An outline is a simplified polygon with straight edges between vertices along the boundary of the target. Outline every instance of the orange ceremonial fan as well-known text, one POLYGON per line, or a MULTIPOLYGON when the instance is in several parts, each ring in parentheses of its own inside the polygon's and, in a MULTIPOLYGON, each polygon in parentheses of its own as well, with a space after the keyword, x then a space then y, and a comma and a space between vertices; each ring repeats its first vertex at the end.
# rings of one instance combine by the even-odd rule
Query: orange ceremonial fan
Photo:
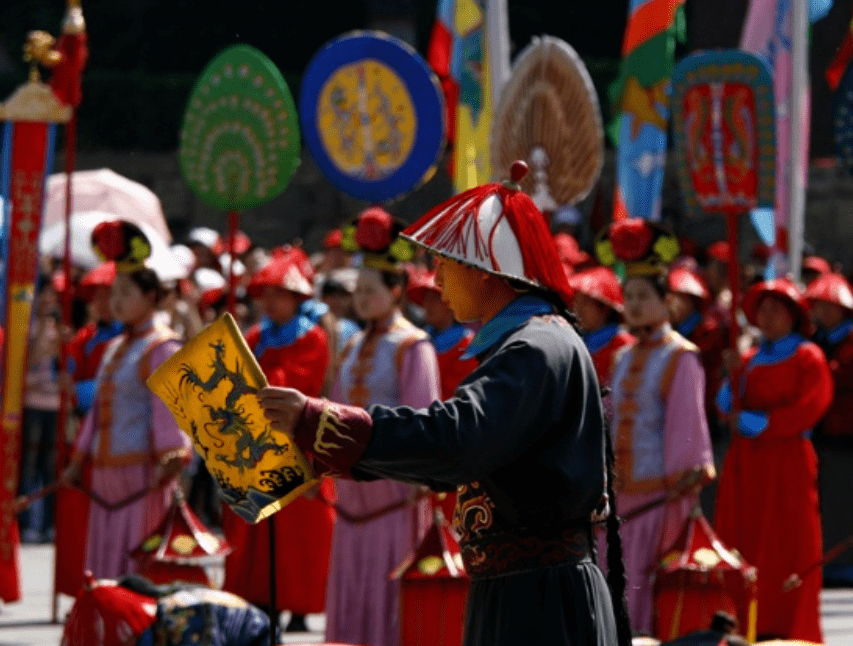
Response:
POLYGON ((543 36, 534 40, 517 58, 510 78, 504 88, 493 120, 491 140, 492 170, 508 169, 514 160, 524 159, 533 171, 521 181, 522 190, 529 194, 541 211, 552 211, 559 206, 576 203, 586 197, 598 180, 603 165, 604 143, 602 120, 596 93, 590 77, 578 55, 568 44, 558 38, 543 36))

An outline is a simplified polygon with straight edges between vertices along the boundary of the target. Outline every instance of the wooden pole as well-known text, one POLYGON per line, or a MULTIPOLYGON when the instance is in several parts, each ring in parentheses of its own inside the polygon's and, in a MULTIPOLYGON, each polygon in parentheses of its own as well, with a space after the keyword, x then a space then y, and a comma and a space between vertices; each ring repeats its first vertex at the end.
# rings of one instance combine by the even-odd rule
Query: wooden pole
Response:
MULTIPOLYGON (((740 333, 738 319, 739 300, 740 294, 738 256, 739 258, 739 214, 730 211, 727 215, 727 223, 730 249, 728 266, 729 280, 729 285, 731 293, 730 316, 730 346, 736 357, 740 360, 739 346, 738 342, 740 333)), ((732 397, 732 413, 737 414, 740 408, 740 370, 739 365, 730 373, 730 378, 732 397)))
MULTIPOLYGON (((72 328, 71 226, 73 174, 76 164, 77 112, 75 110, 66 127, 66 144, 65 167, 66 178, 64 212, 65 230, 63 262, 63 271, 65 283, 65 289, 62 295, 62 338, 58 369, 60 376, 66 373, 68 362, 68 343, 64 337, 65 331, 72 328)), ((67 458, 66 436, 69 411, 69 398, 65 390, 61 388, 58 424, 56 477, 58 478, 60 470, 66 466, 67 458)), ((58 559, 54 560, 54 581, 52 597, 52 623, 59 623, 58 594, 56 587, 58 572, 58 559)), ((56 524, 56 504, 54 510, 54 527, 56 524)))
POLYGON ((235 316, 236 300, 236 289, 237 283, 234 270, 235 266, 235 247, 236 237, 239 226, 239 213, 235 210, 230 210, 228 216, 228 235, 227 233, 229 256, 228 281, 229 288, 227 299, 227 308, 228 312, 235 316))
POLYGON ((276 590, 276 553, 275 546, 276 536, 273 516, 269 516, 267 520, 269 530, 269 543, 270 573, 269 577, 270 589, 270 646, 276 646, 277 642, 276 633, 277 635, 278 621, 276 590))

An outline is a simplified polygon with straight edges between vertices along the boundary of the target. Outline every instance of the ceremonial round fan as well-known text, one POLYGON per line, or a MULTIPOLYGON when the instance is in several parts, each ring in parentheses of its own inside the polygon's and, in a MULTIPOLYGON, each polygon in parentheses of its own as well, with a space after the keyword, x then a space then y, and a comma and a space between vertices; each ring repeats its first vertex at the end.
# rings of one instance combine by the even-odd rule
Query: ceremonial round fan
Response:
POLYGON ((260 206, 283 192, 299 163, 300 143, 296 110, 286 82, 277 68, 263 53, 248 45, 235 45, 217 55, 201 74, 189 99, 180 138, 180 167, 186 180, 196 195, 213 206, 230 211, 241 211, 260 206))
POLYGON ((576 52, 565 42, 549 35, 534 40, 518 57, 513 66, 512 75, 504 87, 492 124, 491 151, 493 169, 508 169, 514 160, 525 159, 533 172, 521 181, 522 189, 530 195, 541 210, 550 211, 560 206, 578 202, 591 191, 598 179, 603 165, 604 141, 602 122, 598 101, 590 76, 576 52))
POLYGON ((376 203, 386 202, 404 195, 432 177, 444 148, 445 112, 442 92, 437 78, 423 58, 413 49, 398 39, 380 32, 359 31, 345 34, 327 44, 313 58, 304 74, 300 96, 300 115, 305 142, 323 173, 337 188, 358 199, 376 203))

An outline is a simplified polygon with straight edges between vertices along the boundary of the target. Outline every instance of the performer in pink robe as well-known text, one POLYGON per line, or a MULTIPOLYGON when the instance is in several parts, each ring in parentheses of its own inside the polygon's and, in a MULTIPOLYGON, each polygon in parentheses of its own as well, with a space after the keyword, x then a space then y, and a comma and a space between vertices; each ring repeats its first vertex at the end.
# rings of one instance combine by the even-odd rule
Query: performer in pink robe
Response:
POLYGON ((633 629, 638 633, 652 634, 654 621, 653 575, 659 559, 680 534, 693 507, 698 504, 698 490, 713 478, 715 472, 705 410, 705 379, 697 348, 673 330, 668 321, 666 272, 668 260, 660 254, 668 235, 662 228, 640 220, 626 220, 614 224, 608 233, 612 248, 612 257, 625 261, 624 306, 625 321, 637 341, 617 355, 612 374, 612 429, 615 445, 617 510, 623 517, 653 501, 669 497, 668 501, 624 522, 621 529, 627 578, 627 601, 633 629))
MULTIPOLYGON (((338 516, 334 531, 327 594, 327 618, 326 637, 327 641, 378 646, 397 646, 400 642, 400 584, 387 576, 407 557, 424 532, 429 520, 429 506, 425 499, 415 503, 420 492, 410 485, 389 480, 362 482, 341 479, 337 482, 338 516)), ((359 271, 354 298, 355 310, 368 327, 350 339, 345 348, 337 378, 330 396, 332 401, 363 406, 374 404, 423 408, 440 398, 439 376, 436 354, 427 334, 406 320, 399 311, 398 305, 404 292, 405 274, 386 257, 367 254, 364 267, 359 271)), ((381 224, 389 224, 391 217, 377 208, 364 213, 376 212, 381 224)), ((370 251, 369 241, 358 241, 370 251)))
POLYGON ((147 242, 139 229, 126 223, 108 222, 96 228, 92 239, 103 243, 99 250, 117 263, 118 274, 113 285, 111 299, 116 319, 124 324, 125 332, 110 343, 97 376, 97 395, 76 443, 71 463, 63 473, 62 480, 69 484, 77 479, 85 455, 93 460, 91 492, 106 503, 115 503, 151 488, 145 495, 114 510, 93 503, 89 514, 86 566, 96 578, 114 578, 136 570, 128 555, 161 521, 177 485, 177 477, 188 461, 191 444, 189 438, 181 432, 168 408, 145 385, 148 375, 180 347, 171 330, 156 326, 153 321, 155 307, 162 290, 155 271, 143 265, 145 258, 129 257, 143 246, 138 237, 147 242))

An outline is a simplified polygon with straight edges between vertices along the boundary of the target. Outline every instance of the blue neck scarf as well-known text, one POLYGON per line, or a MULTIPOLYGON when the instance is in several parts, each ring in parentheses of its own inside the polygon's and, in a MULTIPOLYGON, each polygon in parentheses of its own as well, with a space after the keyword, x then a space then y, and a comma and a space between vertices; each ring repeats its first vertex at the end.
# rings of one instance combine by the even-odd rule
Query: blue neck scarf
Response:
POLYGON ((458 344, 465 336, 469 329, 460 323, 456 322, 444 330, 439 332, 430 326, 426 326, 425 330, 430 336, 438 354, 442 354, 448 351, 458 344))
POLYGON ((491 348, 529 319, 535 316, 554 312, 553 306, 540 297, 527 294, 515 299, 490 320, 483 325, 475 336, 465 353, 460 358, 464 360, 472 358, 485 352, 491 348))
POLYGON ((683 337, 688 338, 696 329, 702 321, 702 316, 699 312, 695 311, 683 321, 677 326, 677 330, 683 337))
POLYGON ((765 340, 761 342, 758 352, 755 354, 749 363, 750 366, 767 365, 781 362, 794 355, 797 349, 805 340, 801 334, 794 332, 774 342, 765 340))
POLYGON ((584 334, 582 337, 590 353, 595 353, 606 347, 619 331, 619 324, 612 323, 604 326, 596 331, 584 334))
POLYGON ((848 336, 853 328, 853 319, 849 318, 845 320, 832 330, 824 330, 823 328, 819 328, 815 338, 820 343, 830 345, 835 345, 848 336))
POLYGON ((271 348, 282 348, 290 345, 303 336, 316 326, 321 316, 327 312, 328 308, 325 304, 312 300, 307 300, 301 304, 295 317, 282 324, 277 324, 268 317, 264 316, 261 320, 260 327, 261 331, 260 339, 255 351, 256 357, 261 357, 265 350, 271 348))

